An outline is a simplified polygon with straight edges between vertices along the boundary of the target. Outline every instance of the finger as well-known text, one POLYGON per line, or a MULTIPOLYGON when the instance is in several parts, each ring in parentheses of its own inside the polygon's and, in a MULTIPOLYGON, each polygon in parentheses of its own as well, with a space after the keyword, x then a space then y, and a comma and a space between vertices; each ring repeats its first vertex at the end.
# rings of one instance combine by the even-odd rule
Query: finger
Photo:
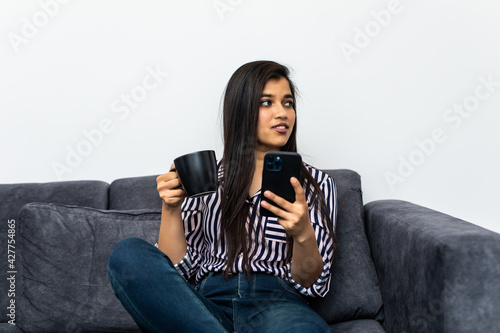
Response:
MULTIPOLYGON (((178 178, 178 174, 174 164, 172 164, 171 166, 171 170, 170 168, 169 173, 172 172, 174 172, 175 173, 177 178, 178 178)), ((181 183, 180 185, 175 187, 175 189, 181 189, 183 188, 181 183)))
POLYGON ((157 183, 157 189, 159 192, 162 191, 179 190, 177 189, 183 190, 179 179, 177 178, 172 178, 168 179, 165 179, 158 182, 157 183))
POLYGON ((287 233, 293 225, 294 224, 289 222, 293 220, 293 214, 290 213, 284 210, 265 201, 262 201, 261 205, 268 210, 277 216, 277 222, 284 228, 287 233))
MULTIPOLYGON (((283 219, 286 217, 287 212, 280 208, 266 201, 262 201, 261 204, 262 207, 268 210, 280 218, 283 219)), ((279 219, 278 218, 278 223, 279 221, 279 219)))
POLYGON ((302 202, 306 202, 306 199, 304 190, 298 179, 294 177, 293 176, 290 180, 291 183, 295 191, 296 197, 296 201, 302 202))
POLYGON ((172 196, 182 197, 186 197, 187 195, 187 194, 183 188, 181 187, 183 186, 178 186, 170 190, 172 196))
POLYGON ((183 192, 184 192, 184 190, 180 181, 177 177, 176 179, 173 179, 168 182, 168 186, 170 190, 179 190, 183 192))
MULTIPOLYGON (((179 185, 176 185, 172 188, 177 189, 183 189, 182 184, 183 183, 181 183, 179 178, 176 178, 172 180, 176 180, 178 184, 179 185)), ((168 171, 170 172, 176 172, 174 168, 173 170, 168 171)))
POLYGON ((264 194, 264 196, 268 199, 272 201, 277 205, 283 208, 287 208, 285 207, 284 206, 288 203, 289 203, 287 200, 281 197, 270 191, 265 191, 264 194))
POLYGON ((186 196, 184 195, 185 196, 173 197, 162 197, 163 202, 168 205, 174 206, 178 206, 182 204, 183 201, 186 196))
MULTIPOLYGON (((270 191, 265 191, 264 196, 276 204, 276 206, 271 205, 273 204, 267 203, 272 206, 276 209, 281 211, 279 215, 274 211, 272 212, 279 216, 285 218, 287 213, 290 213, 293 209, 293 204, 288 201, 285 199, 277 195, 270 191)), ((267 210, 267 207, 263 207, 266 208, 267 210)))
POLYGON ((166 200, 180 201, 184 199, 187 195, 183 189, 178 189, 166 187, 158 191, 161 198, 166 202, 168 201, 166 200))
POLYGON ((156 178, 157 183, 164 181, 167 181, 173 178, 178 178, 178 176, 177 172, 171 172, 176 170, 173 163, 168 172, 165 173, 160 175, 156 178))

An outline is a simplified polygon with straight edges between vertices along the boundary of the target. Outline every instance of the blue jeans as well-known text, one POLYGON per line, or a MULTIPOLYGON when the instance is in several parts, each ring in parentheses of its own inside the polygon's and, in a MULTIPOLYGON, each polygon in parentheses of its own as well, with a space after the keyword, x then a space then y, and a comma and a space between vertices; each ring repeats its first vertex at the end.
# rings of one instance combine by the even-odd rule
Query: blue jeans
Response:
POLYGON ((266 274, 253 273, 246 277, 243 273, 234 274, 225 279, 223 275, 211 273, 194 287, 190 284, 177 272, 169 258, 154 246, 139 238, 127 238, 119 243, 111 253, 108 263, 108 277, 117 297, 142 330, 146 332, 271 332, 330 332, 328 325, 319 315, 310 308, 300 293, 289 283, 281 278, 266 274))

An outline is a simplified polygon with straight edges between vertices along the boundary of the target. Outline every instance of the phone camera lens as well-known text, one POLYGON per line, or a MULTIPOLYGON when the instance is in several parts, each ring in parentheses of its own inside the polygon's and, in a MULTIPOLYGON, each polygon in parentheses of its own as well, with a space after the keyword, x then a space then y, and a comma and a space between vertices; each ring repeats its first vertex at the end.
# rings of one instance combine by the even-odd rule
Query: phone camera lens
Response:
POLYGON ((267 170, 274 171, 280 171, 282 167, 282 160, 280 156, 269 155, 266 159, 266 166, 267 170))

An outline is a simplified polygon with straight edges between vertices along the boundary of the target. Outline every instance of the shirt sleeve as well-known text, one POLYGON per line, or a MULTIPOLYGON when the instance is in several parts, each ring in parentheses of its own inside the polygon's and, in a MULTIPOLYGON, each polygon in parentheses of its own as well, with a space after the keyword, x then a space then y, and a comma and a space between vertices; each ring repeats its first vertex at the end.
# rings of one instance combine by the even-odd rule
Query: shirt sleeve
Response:
POLYGON ((204 243, 203 238, 203 219, 201 205, 201 198, 188 198, 183 201, 181 208, 181 214, 183 222, 187 245, 187 250, 183 259, 178 263, 174 265, 177 271, 188 281, 197 271, 200 265, 200 254, 203 250, 202 248, 204 243))
MULTIPOLYGON (((331 272, 334 250, 333 238, 327 225, 325 220, 322 215, 319 203, 310 203, 310 198, 308 198, 309 210, 310 219, 314 230, 318 246, 319 252, 323 260, 323 269, 321 274, 315 283, 308 288, 301 285, 292 278, 291 271, 291 261, 287 266, 287 271, 288 279, 301 294, 314 297, 323 297, 328 293, 330 284, 331 272)), ((318 174, 312 174, 316 179, 325 199, 334 231, 336 221, 336 213, 337 209, 336 194, 336 187, 334 181, 328 174, 315 170, 318 174)))

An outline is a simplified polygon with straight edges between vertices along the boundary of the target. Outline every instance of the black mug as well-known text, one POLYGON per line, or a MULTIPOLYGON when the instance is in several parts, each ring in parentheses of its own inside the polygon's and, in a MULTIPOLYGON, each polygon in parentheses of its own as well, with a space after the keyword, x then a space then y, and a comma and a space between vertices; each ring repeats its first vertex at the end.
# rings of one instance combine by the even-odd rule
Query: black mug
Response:
POLYGON ((215 151, 211 150, 205 150, 203 151, 199 151, 177 157, 174 161, 175 172, 177 171, 182 187, 189 197, 198 197, 211 194, 216 192, 218 183, 218 175, 215 151))

